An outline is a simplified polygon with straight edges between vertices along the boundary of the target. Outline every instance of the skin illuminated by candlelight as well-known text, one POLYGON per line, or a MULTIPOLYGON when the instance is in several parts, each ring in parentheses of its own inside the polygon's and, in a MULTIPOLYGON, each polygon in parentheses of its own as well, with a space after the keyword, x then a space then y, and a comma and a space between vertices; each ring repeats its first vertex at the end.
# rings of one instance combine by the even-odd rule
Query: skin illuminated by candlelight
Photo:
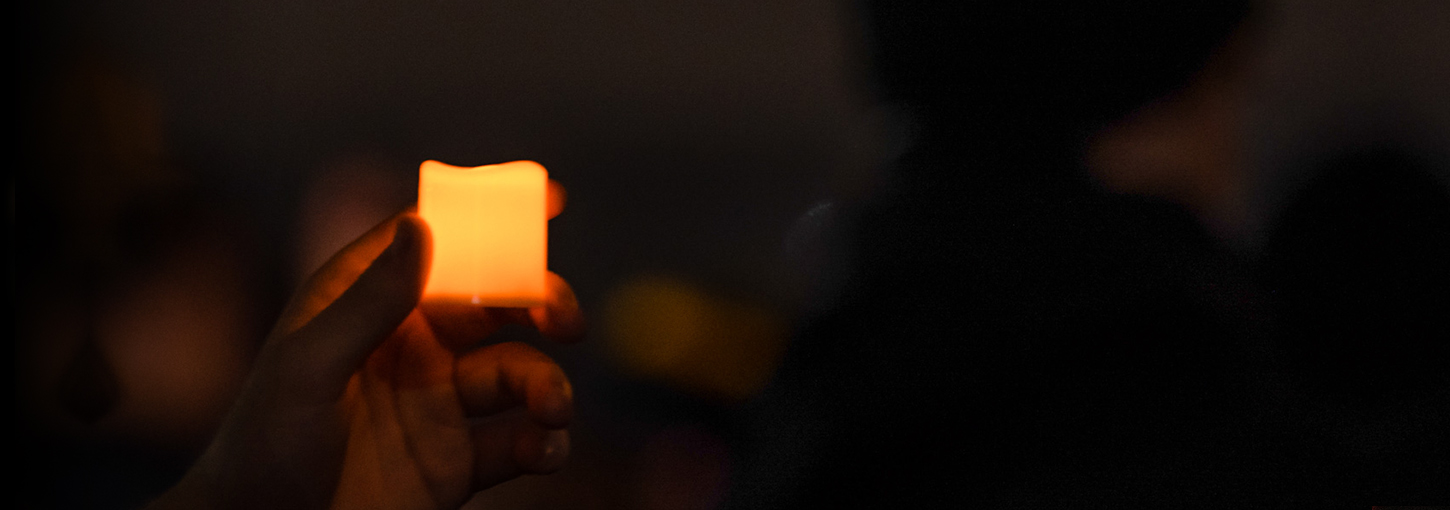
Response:
POLYGON ((544 302, 546 291, 547 221, 549 188, 547 172, 541 165, 530 160, 469 168, 457 167, 430 160, 421 164, 418 207, 419 214, 428 224, 435 238, 432 268, 423 296, 430 301, 462 302, 491 307, 536 307, 544 302))
MULTIPOLYGON (((557 364, 527 343, 508 342, 479 346, 480 342, 508 323, 536 327, 543 338, 570 344, 583 339, 583 318, 572 290, 563 279, 549 272, 547 298, 542 306, 526 310, 482 308, 466 305, 425 308, 419 301, 428 272, 433 242, 427 225, 407 211, 380 225, 339 252, 298 290, 258 355, 251 374, 221 429, 187 475, 148 508, 372 508, 449 509, 462 507, 474 493, 522 475, 550 473, 560 468, 569 451, 568 425, 573 415, 572 385, 557 364)), ((561 187, 550 203, 563 204, 561 187)))

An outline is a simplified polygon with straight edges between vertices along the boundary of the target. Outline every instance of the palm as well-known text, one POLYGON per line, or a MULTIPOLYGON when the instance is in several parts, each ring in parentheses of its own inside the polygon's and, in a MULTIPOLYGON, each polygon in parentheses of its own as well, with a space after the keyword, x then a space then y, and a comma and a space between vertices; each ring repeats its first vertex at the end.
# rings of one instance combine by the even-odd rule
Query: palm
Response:
POLYGON ((369 357, 364 367, 352 377, 342 408, 350 424, 345 459, 334 508, 381 507, 403 509, 459 508, 472 493, 475 454, 469 426, 454 380, 456 355, 441 346, 427 325, 416 312, 369 357))

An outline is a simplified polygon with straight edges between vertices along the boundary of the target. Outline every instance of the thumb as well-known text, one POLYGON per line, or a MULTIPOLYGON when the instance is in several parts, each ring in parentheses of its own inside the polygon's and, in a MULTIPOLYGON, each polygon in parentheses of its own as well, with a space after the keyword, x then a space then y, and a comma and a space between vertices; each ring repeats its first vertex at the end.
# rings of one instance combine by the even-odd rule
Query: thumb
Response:
POLYGON ((282 349, 295 358, 285 363, 309 373, 310 389, 329 397, 339 395, 344 391, 350 378, 382 341, 392 334, 418 304, 426 279, 430 257, 431 243, 426 225, 416 216, 405 214, 398 219, 392 241, 357 278, 355 282, 310 321, 283 341, 289 344, 282 349))

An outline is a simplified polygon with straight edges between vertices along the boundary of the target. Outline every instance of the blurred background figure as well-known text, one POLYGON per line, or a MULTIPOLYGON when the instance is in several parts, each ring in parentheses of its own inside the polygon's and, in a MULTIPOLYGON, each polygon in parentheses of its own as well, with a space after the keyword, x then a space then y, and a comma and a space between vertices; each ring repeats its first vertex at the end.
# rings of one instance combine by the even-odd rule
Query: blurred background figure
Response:
POLYGON ((273 287, 268 253, 257 248, 251 231, 201 189, 194 174, 174 158, 157 89, 111 53, 95 46, 76 44, 59 53, 40 76, 29 77, 41 85, 21 117, 30 127, 12 178, 20 193, 13 238, 17 373, 24 492, 63 507, 107 506, 148 497, 171 483, 207 442, 233 399, 266 323, 273 287))
MULTIPOLYGON (((1443 100, 1377 79, 1379 90, 1342 86, 1352 110, 1319 109, 1311 120, 1294 111, 1306 105, 1281 86, 1308 86, 1278 58, 1318 30, 1301 25, 1306 4, 1229 2, 865 2, 865 24, 883 98, 906 109, 920 128, 908 150, 889 164, 894 189, 866 207, 853 231, 858 264, 841 305, 808 326, 792 344, 772 386, 753 405, 755 447, 735 493, 734 507, 1039 506, 1121 507, 1182 501, 1346 500, 1411 495, 1435 499, 1450 450, 1443 428, 1450 408, 1445 376, 1427 365, 1445 363, 1450 286, 1445 265, 1450 227, 1443 100), (1381 96, 1387 88, 1417 96, 1423 113, 1398 114, 1404 96, 1381 96), (1274 147, 1288 137, 1315 147, 1274 147)), ((1420 49, 1397 50, 1399 40, 1443 40, 1443 32, 1407 19, 1389 39, 1367 38, 1360 42, 1398 61, 1420 49)), ((1445 81, 1412 66, 1400 67, 1372 65, 1407 82, 1445 81)), ((1389 18, 1379 8, 1345 2, 1340 11, 1389 18)))
MULTIPOLYGON (((936 359, 882 357, 861 371, 890 382, 851 406, 837 396, 866 382, 799 375, 831 340, 792 340, 799 326, 841 313, 862 277, 849 268, 883 267, 881 254, 852 247, 865 203, 911 191, 919 147, 943 148, 941 124, 972 127, 950 160, 997 142, 1011 142, 969 163, 1003 170, 1019 162, 995 157, 1080 142, 1038 172, 959 175, 975 194, 951 187, 878 229, 876 244, 924 233, 921 225, 960 219, 1003 241, 965 256, 909 261, 944 266, 938 285, 862 315, 959 317, 961 311, 926 297, 967 275, 1018 263, 972 282, 977 316, 1046 321, 1118 325, 1145 309, 1164 314, 1133 340, 1203 327, 1199 338, 1268 346, 1244 373, 1290 375, 1249 377, 1255 407, 1238 414, 1277 433, 1263 443, 1318 434, 1307 451, 1366 470, 1382 451, 1436 451, 1437 445, 1402 441, 1397 427, 1422 424, 1436 347, 1407 332, 1387 352, 1347 334, 1387 323, 1433 325, 1437 303, 1385 282, 1431 281, 1449 143, 1446 6, 1432 1, 1264 1, 1247 26, 1209 16, 1176 20, 1172 40, 1200 45, 1203 59, 1173 59, 1165 80, 1101 106, 1089 131, 1037 130, 1101 89, 1033 107, 1040 90, 1006 88, 1022 75, 951 95, 990 98, 991 111, 914 109, 876 79, 881 68, 885 35, 862 4, 830 1, 678 5, 670 2, 480 2, 421 5, 398 1, 345 6, 274 0, 227 5, 73 1, 25 7, 36 30, 24 40, 23 164, 12 176, 19 403, 30 447, 28 497, 37 507, 130 507, 169 484, 206 438, 286 292, 341 245, 416 197, 416 165, 428 158, 464 166, 533 158, 569 189, 569 210, 550 224, 550 266, 572 282, 599 340, 568 351, 540 345, 572 375, 579 405, 572 462, 558 475, 513 481, 473 500, 477 508, 710 508, 754 492, 770 502, 811 491, 817 468, 902 460, 880 451, 822 458, 822 432, 864 425, 923 439, 926 451, 955 451, 956 444, 906 424, 959 411, 930 408, 882 421, 869 411, 913 382, 1010 380, 1040 392, 1080 379, 1105 384, 1002 416, 1036 413, 1046 431, 1137 402, 1129 391, 1166 373, 1198 373, 1196 361, 1160 367, 1141 379, 1096 377, 1088 368, 1110 366, 1128 373, 1178 352, 1176 342, 1140 356, 1126 340, 1116 350, 1085 342, 1023 372, 1021 359, 972 373, 936 359), (1355 399, 1399 405, 1360 413, 1391 417, 1373 426, 1335 410, 1355 399), (1378 388, 1338 387, 1372 353, 1378 388), (1255 344, 1223 329, 1299 331, 1255 344), (1400 276, 1380 278, 1369 267, 1407 267, 1408 253, 1425 254, 1400 276), (1366 224, 1355 211, 1382 211, 1385 203, 1404 207, 1366 224), (1352 176, 1381 172, 1404 176, 1370 186, 1352 176), (1319 175, 1345 175, 1335 184, 1313 184, 1319 175), (1336 236, 1352 226, 1359 241, 1336 236)), ((1040 470, 1027 479, 1063 479, 1061 494, 1151 471, 1078 450, 1075 466, 1107 467, 1096 478, 1070 478, 1084 469, 1040 470)), ((975 36, 1008 64, 1067 36, 1032 42, 994 28, 975 36)), ((882 341, 923 353, 922 329, 898 323, 881 329, 882 341)), ((1084 86, 1114 82, 1110 60, 1063 81, 1084 86)), ((947 86, 961 69, 927 67, 920 83, 947 86)), ((1021 453, 1041 456, 1055 445, 1092 443, 1069 436, 1021 453)), ((876 482, 915 488, 908 468, 876 482)), ((1147 421, 1108 433, 1130 438, 1163 421, 1147 421)), ((1049 74, 1059 69, 1028 59, 1022 69, 1049 74)), ((941 389, 941 402, 972 399, 941 389)), ((998 402, 1028 402, 1009 391, 998 402)))
POLYGON ((1446 11, 1423 4, 1372 5, 1343 2, 1323 5, 1283 2, 1262 5, 1256 19, 1239 28, 1187 86, 1151 103, 1102 131, 1091 144, 1086 163, 1109 190, 1167 199, 1188 209, 1222 243, 1238 253, 1255 280, 1259 319, 1268 323, 1259 347, 1273 352, 1273 389, 1260 388, 1275 397, 1266 412, 1290 423, 1291 433, 1332 453, 1315 462, 1376 472, 1387 493, 1415 493, 1426 472, 1445 473, 1445 464, 1430 459, 1447 451, 1445 436, 1415 432, 1422 427, 1443 428, 1447 379, 1434 367, 1450 357, 1444 338, 1450 331, 1444 312, 1450 305, 1450 234, 1450 158, 1445 130, 1447 107, 1423 86, 1445 80, 1447 68, 1444 63, 1408 64, 1428 46, 1443 45, 1446 11), (1382 36, 1345 40, 1342 29, 1373 24, 1396 27, 1382 36), (1335 59, 1308 58, 1328 53, 1335 59))
POLYGON ((1410 2, 1387 4, 1281 2, 1262 5, 1255 20, 1238 29, 1187 86, 1144 107, 1100 133, 1089 151, 1087 163, 1110 190, 1169 199, 1191 211, 1223 244, 1236 251, 1255 281, 1256 319, 1267 323, 1259 341, 1273 361, 1261 376, 1268 384, 1267 421, 1287 421, 1292 434, 1322 450, 1316 463, 1333 466, 1318 475, 1366 470, 1353 477, 1378 480, 1384 493, 1423 493, 1422 481, 1448 468, 1434 457, 1446 453, 1446 437, 1418 432, 1444 427, 1446 377, 1434 367, 1450 357, 1444 338, 1450 327, 1443 311, 1450 308, 1450 245, 1450 154, 1447 150, 1447 105, 1422 87, 1449 77, 1445 63, 1409 64, 1429 47, 1445 44, 1444 23, 1450 20, 1445 9, 1410 2), (1343 30, 1373 25, 1395 27, 1378 36, 1343 38, 1343 30))

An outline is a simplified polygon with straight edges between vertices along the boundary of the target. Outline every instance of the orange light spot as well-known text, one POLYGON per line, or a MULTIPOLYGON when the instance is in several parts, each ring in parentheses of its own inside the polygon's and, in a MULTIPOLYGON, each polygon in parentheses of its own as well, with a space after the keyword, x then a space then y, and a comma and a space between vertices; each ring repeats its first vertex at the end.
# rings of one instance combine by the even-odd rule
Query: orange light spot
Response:
POLYGON ((507 307, 530 307, 543 305, 546 291, 547 213, 547 170, 533 161, 519 161, 471 168, 457 167, 430 160, 421 164, 418 206, 419 216, 429 224, 433 239, 432 265, 424 293, 425 299, 463 301, 482 306, 507 307))

